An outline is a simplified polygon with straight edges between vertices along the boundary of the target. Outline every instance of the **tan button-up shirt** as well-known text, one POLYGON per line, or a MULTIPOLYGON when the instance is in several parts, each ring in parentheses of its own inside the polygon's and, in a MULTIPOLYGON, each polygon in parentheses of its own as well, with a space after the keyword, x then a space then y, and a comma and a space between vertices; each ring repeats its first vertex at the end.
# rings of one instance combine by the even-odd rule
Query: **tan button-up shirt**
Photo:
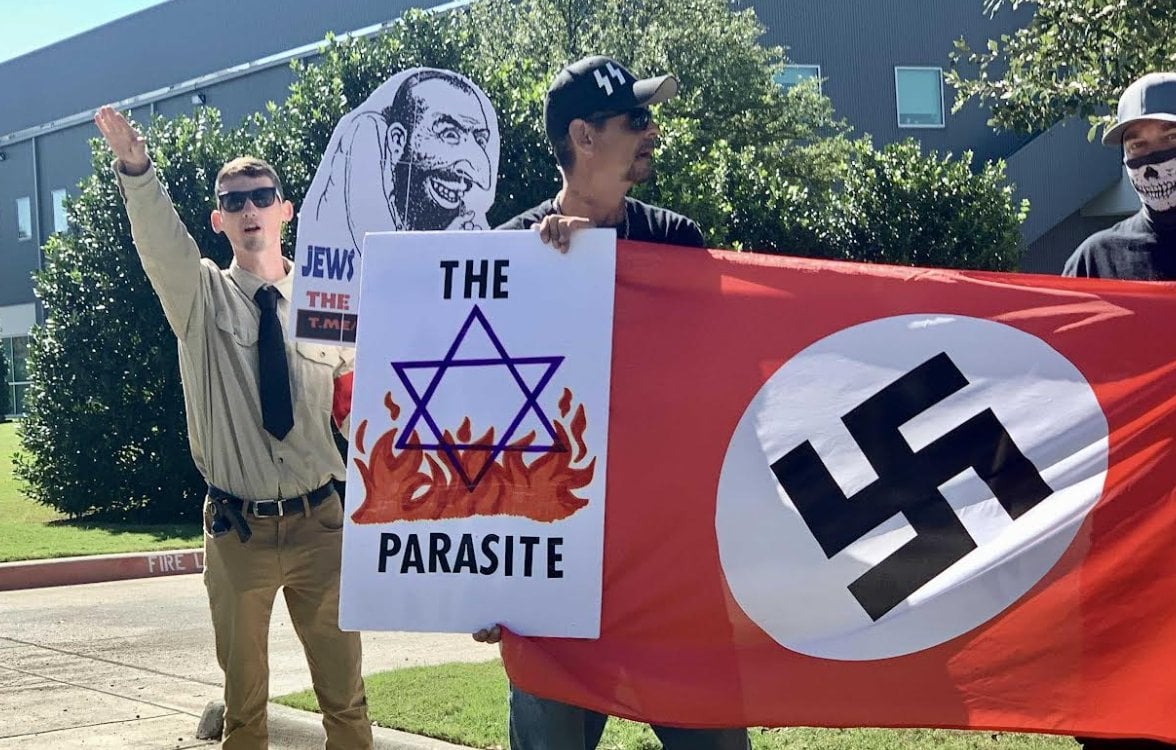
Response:
MULTIPOLYGON (((233 263, 224 271, 202 256, 152 168, 140 176, 125 175, 115 168, 126 204, 135 247, 177 340, 191 451, 197 468, 209 483, 242 499, 256 500, 298 496, 326 484, 331 478, 344 479, 345 469, 334 442, 330 426, 334 379, 351 368, 353 357, 350 349, 286 341, 295 424, 284 440, 277 440, 262 427, 258 380, 258 332, 260 309, 252 297, 265 281, 233 263)), ((287 262, 288 274, 274 285, 279 291, 278 314, 285 331, 293 285, 292 270, 287 262)))

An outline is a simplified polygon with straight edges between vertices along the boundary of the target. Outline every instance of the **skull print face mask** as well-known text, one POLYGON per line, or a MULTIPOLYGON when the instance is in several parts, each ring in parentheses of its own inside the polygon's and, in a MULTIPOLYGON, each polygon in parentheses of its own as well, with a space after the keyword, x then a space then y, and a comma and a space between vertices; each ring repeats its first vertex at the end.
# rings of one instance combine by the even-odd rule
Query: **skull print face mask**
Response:
POLYGON ((1152 153, 1123 161, 1127 168, 1132 185, 1144 204, 1154 211, 1168 211, 1176 207, 1176 148, 1152 153))

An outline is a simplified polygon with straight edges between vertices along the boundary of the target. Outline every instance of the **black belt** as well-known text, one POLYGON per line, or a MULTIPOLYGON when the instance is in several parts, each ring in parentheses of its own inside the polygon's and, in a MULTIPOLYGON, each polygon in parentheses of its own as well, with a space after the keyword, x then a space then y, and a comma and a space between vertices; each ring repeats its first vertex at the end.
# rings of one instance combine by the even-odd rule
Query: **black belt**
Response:
POLYGON ((303 495, 283 499, 251 501, 238 498, 212 485, 208 485, 208 496, 214 500, 230 505, 244 515, 251 515, 255 517, 275 517, 303 511, 316 507, 334 493, 334 482, 329 482, 321 487, 303 495))
POLYGON ((212 501, 214 510, 213 531, 220 530, 235 529, 242 544, 251 538, 252 533, 246 520, 249 515, 260 518, 265 517, 278 517, 299 512, 306 512, 319 505, 333 494, 334 486, 331 481, 327 484, 308 493, 291 498, 272 500, 251 501, 238 498, 212 485, 208 485, 208 497, 212 501))

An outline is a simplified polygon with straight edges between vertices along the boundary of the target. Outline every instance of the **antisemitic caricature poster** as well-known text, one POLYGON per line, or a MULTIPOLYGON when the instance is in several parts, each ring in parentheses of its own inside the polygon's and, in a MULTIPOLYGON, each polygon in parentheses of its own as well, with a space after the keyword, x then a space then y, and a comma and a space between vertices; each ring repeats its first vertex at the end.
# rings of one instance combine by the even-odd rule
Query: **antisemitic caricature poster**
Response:
POLYGON ((447 70, 419 68, 397 73, 338 123, 300 211, 297 238, 294 298, 291 305, 290 329, 298 340, 353 344, 356 336, 360 269, 364 237, 368 232, 489 229, 485 214, 493 202, 500 150, 497 117, 484 92, 464 76, 447 70))

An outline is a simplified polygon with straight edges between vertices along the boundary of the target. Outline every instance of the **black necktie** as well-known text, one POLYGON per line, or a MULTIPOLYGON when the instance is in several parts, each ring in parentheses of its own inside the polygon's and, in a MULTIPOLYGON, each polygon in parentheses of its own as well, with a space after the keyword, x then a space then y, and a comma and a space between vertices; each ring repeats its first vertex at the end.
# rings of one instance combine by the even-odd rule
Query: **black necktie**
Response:
POLYGON ((277 313, 277 301, 279 293, 275 287, 266 285, 258 289, 254 297, 261 311, 260 315, 258 339, 259 367, 259 389, 263 427, 278 440, 283 440, 293 426, 293 418, 289 374, 283 332, 277 313))

